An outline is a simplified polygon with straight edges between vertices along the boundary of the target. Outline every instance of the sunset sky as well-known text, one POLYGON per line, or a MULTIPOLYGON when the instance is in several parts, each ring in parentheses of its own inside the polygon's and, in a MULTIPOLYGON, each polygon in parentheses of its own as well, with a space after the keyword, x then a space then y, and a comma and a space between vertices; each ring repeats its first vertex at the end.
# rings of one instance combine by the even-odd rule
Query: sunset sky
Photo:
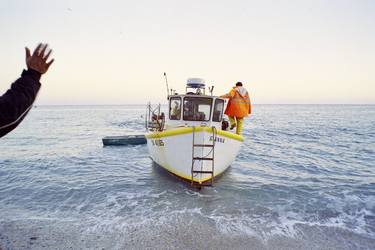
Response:
POLYGON ((48 42, 53 50, 54 63, 47 74, 42 77, 43 86, 36 104, 142 104, 148 101, 164 102, 167 93, 162 72, 167 72, 170 86, 182 93, 187 77, 203 77, 209 85, 214 85, 217 96, 229 91, 235 82, 242 81, 251 94, 254 103, 375 103, 375 1, 356 0, 308 1, 193 0, 187 1, 168 0, 106 1, 0 0, 0 29, 1 33, 0 54, 0 95, 8 89, 11 82, 17 78, 25 66, 24 57, 24 46, 34 49, 38 42, 48 42))

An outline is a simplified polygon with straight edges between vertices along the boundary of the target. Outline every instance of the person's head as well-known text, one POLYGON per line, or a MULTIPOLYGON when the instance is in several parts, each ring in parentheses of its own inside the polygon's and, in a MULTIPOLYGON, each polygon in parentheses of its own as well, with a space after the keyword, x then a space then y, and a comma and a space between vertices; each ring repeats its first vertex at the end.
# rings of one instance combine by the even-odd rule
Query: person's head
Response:
POLYGON ((242 82, 237 82, 236 85, 236 87, 242 87, 243 86, 242 82))

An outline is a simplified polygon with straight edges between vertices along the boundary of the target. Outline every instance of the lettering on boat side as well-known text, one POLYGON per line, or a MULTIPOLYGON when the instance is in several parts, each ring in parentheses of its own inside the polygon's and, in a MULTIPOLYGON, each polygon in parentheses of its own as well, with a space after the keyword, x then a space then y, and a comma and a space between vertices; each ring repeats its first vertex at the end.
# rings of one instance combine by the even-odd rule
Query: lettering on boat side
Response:
POLYGON ((155 140, 151 140, 153 146, 164 146, 164 144, 163 140, 159 139, 153 139, 155 140))
MULTIPOLYGON (((224 143, 225 143, 225 139, 220 137, 216 137, 215 140, 215 142, 224 143)), ((210 141, 213 141, 213 136, 210 136, 210 141)))

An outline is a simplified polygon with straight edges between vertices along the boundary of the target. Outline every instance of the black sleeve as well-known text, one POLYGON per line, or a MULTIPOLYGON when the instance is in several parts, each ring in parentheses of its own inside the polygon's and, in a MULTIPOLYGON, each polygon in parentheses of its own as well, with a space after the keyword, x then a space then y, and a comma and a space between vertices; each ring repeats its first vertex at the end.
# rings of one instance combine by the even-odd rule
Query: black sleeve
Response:
POLYGON ((29 109, 32 105, 36 97, 41 85, 39 81, 41 76, 40 72, 30 69, 26 70, 23 70, 21 77, 14 82, 11 87, 4 95, 0 96, 0 137, 4 136, 9 132, 16 128, 26 115, 29 109))

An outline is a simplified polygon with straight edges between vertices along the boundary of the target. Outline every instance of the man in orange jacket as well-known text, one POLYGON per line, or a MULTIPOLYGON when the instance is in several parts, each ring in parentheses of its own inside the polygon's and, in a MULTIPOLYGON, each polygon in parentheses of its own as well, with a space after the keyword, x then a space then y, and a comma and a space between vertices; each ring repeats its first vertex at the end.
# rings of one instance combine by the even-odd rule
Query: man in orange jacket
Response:
POLYGON ((251 104, 248 91, 244 88, 241 82, 237 82, 235 87, 233 87, 231 91, 227 94, 220 96, 223 98, 229 98, 229 100, 226 108, 225 113, 228 117, 231 125, 231 129, 237 126, 236 133, 240 135, 242 133, 243 125, 243 118, 251 114, 251 104))

